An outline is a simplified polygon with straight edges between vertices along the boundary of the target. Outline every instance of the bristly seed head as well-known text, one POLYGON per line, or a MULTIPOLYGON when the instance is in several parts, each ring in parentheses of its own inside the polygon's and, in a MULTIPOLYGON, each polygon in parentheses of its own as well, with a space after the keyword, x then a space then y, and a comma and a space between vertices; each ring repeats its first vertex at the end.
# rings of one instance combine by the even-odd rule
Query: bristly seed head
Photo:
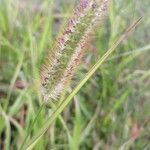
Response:
POLYGON ((80 0, 80 2, 76 9, 74 11, 73 15, 68 21, 66 27, 63 32, 61 36, 58 39, 55 46, 52 51, 49 55, 47 60, 41 72, 41 90, 43 95, 46 102, 50 99, 53 100, 57 100, 61 94, 65 89, 72 77, 76 69, 79 65, 81 61, 83 55, 92 37, 92 33, 93 33, 95 28, 101 23, 103 18, 104 18, 106 13, 107 13, 108 3, 111 0, 80 0))

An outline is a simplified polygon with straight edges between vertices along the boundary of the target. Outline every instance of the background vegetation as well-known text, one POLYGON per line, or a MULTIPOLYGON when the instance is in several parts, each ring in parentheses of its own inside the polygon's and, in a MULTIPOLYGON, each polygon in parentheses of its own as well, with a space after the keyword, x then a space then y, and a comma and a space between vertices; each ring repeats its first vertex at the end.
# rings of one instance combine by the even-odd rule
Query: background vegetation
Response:
MULTIPOLYGON (((74 98, 73 102, 62 112, 62 118, 58 118, 51 126, 35 147, 36 150, 51 149, 61 150, 62 149, 80 149, 84 150, 91 149, 95 150, 104 149, 127 149, 146 150, 150 149, 150 110, 150 92, 150 61, 149 57, 150 53, 150 42, 149 28, 150 24, 149 11, 150 2, 145 0, 125 0, 113 0, 107 19, 103 26, 98 28, 95 38, 88 49, 80 67, 75 76, 72 84, 68 92, 69 93, 82 78, 86 73, 114 42, 129 24, 142 15, 144 19, 136 30, 117 50, 109 59, 95 74, 86 84, 74 98)), ((53 1, 47 0, 40 1, 36 0, 0 0, 0 149, 18 149, 23 141, 24 137, 29 131, 31 124, 36 116, 42 103, 42 98, 39 91, 39 71, 45 55, 51 49, 56 37, 60 32, 64 21, 68 18, 76 1, 62 0, 53 1)), ((36 122, 30 134, 31 136, 38 132, 48 115, 53 111, 50 107, 46 107, 38 117, 36 122)))

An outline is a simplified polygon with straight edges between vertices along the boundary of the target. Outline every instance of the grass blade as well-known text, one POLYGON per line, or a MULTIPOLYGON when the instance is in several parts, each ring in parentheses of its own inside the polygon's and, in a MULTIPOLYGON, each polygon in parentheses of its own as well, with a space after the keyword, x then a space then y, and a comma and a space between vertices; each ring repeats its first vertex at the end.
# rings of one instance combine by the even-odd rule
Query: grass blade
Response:
POLYGON ((69 103, 72 99, 79 91, 82 87, 91 77, 96 71, 107 59, 115 50, 118 45, 127 38, 127 37, 134 29, 139 23, 141 21, 142 17, 141 17, 130 26, 127 29, 122 35, 113 45, 103 56, 103 57, 98 60, 97 62, 90 70, 76 87, 70 95, 63 101, 60 104, 53 113, 46 121, 43 127, 39 131, 29 142, 25 143, 25 144, 22 149, 25 150, 31 150, 40 139, 45 133, 48 129, 51 124, 60 114, 63 110, 69 103))

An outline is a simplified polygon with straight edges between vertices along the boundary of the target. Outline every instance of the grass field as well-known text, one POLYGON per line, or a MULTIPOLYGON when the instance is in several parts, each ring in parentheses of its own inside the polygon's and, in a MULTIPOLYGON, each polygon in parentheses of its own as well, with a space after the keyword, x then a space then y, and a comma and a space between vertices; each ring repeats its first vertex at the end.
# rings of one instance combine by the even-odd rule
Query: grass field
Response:
MULTIPOLYGON (((69 104, 51 125, 47 131, 37 143, 34 148, 36 150, 68 150, 66 149, 75 150, 79 149, 84 150, 150 150, 150 56, 150 9, 149 11, 150 3, 148 0, 112 0, 107 19, 102 26, 98 28, 94 39, 87 50, 82 62, 74 77, 70 87, 65 95, 61 96, 63 101, 75 87, 83 78, 93 65, 97 62, 122 34, 125 29, 142 15, 143 19, 135 30, 116 50, 103 64, 90 79, 80 90, 69 104)), ((39 73, 47 52, 51 50, 56 38, 60 32, 64 23, 69 16, 77 0, 73 1, 63 0, 45 0, 41 1, 37 0, 0 0, 0 150, 15 150, 19 149, 28 134, 27 142, 33 137, 42 127, 46 120, 57 106, 57 103, 49 106, 45 105, 39 113, 43 100, 39 88, 40 78, 39 73), (32 125, 37 115, 36 122, 32 125)))

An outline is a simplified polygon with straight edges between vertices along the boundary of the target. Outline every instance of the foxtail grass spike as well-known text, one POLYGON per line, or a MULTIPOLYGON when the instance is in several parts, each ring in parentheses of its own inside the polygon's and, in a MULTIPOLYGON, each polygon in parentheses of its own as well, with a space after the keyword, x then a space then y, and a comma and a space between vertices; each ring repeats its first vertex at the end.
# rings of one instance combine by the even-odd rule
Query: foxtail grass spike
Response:
POLYGON ((58 100, 60 95, 68 85, 76 69, 79 65, 86 49, 93 36, 93 34, 95 30, 103 21, 102 21, 107 13, 107 11, 108 5, 110 0, 81 0, 79 4, 74 11, 72 16, 69 18, 65 28, 61 35, 57 40, 44 65, 43 66, 41 73, 41 90, 43 95, 46 102, 51 99, 52 100, 58 100))

